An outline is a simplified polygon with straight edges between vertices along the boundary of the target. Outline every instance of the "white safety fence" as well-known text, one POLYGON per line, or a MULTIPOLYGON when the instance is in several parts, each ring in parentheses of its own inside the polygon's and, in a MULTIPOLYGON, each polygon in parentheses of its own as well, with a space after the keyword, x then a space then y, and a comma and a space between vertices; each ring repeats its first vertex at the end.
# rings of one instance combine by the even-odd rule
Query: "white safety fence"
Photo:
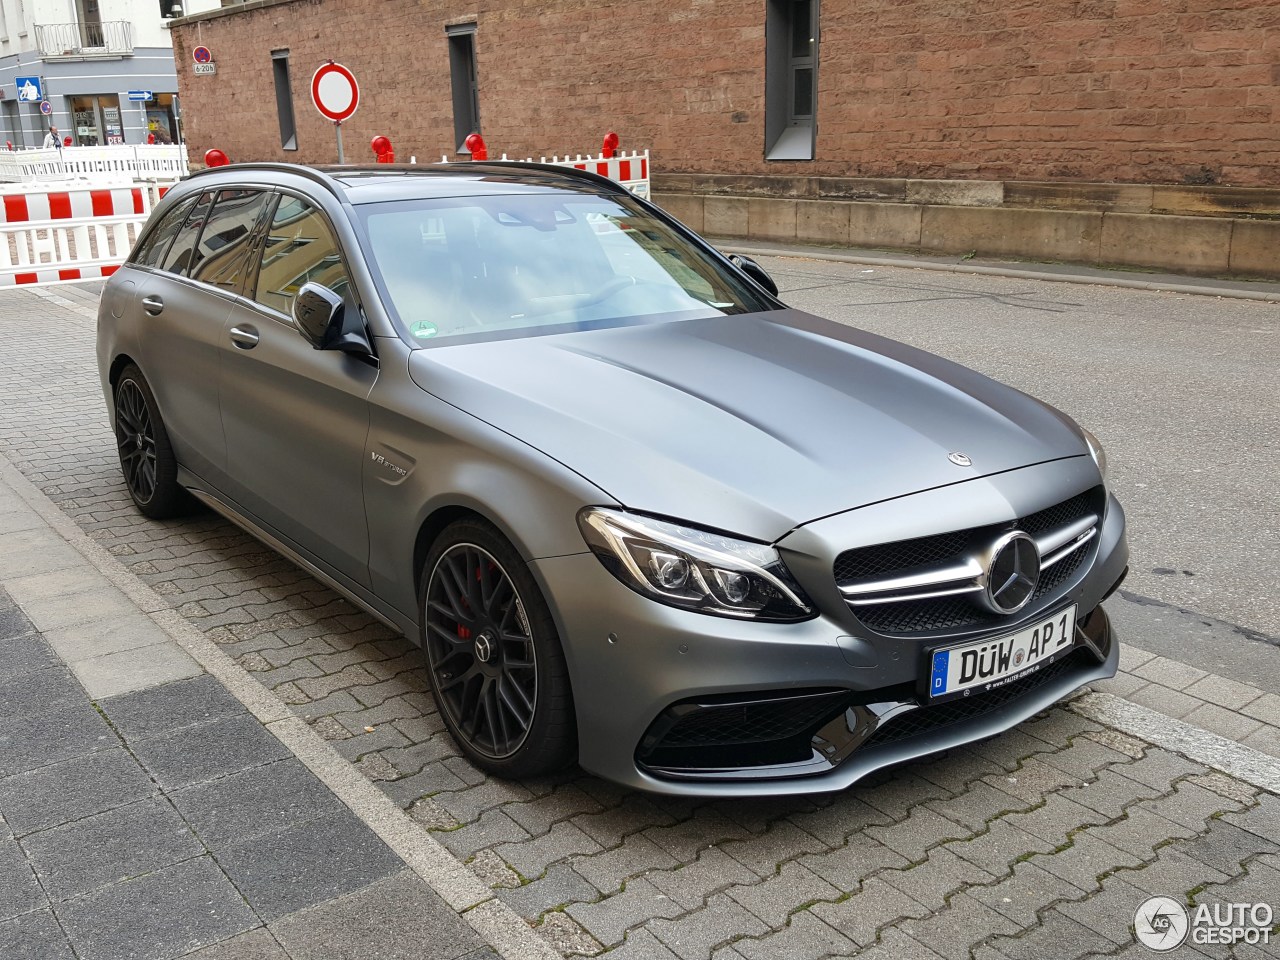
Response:
POLYGON ((120 145, 19 150, 0 149, 0 182, 20 183, 82 179, 97 183, 112 179, 174 181, 189 173, 186 145, 120 145))
MULTIPOLYGON (((617 181, 632 193, 645 199, 650 199, 649 153, 647 149, 641 153, 633 150, 629 155, 624 153, 608 158, 601 156, 566 156, 541 157, 538 162, 593 172, 617 181)), ((516 160, 503 153, 500 161, 516 160)), ((527 157, 523 162, 534 162, 533 157, 527 157)), ((449 163, 448 156, 442 156, 442 162, 449 163)))

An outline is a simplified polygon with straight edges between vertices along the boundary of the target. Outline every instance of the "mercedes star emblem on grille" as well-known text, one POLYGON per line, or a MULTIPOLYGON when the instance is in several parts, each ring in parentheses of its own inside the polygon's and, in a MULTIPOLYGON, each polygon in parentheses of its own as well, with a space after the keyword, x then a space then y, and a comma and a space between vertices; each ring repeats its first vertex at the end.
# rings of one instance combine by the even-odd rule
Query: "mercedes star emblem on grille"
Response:
POLYGON ((1027 605, 1033 597, 1040 578, 1041 562, 1035 541, 1024 532, 1016 530, 1002 535, 990 548, 986 568, 986 586, 982 598, 986 606, 996 614, 1007 615, 1017 612, 1027 605))
POLYGON ((953 452, 948 455, 948 459, 955 465, 963 467, 971 466, 972 462, 971 458, 960 452, 953 452))

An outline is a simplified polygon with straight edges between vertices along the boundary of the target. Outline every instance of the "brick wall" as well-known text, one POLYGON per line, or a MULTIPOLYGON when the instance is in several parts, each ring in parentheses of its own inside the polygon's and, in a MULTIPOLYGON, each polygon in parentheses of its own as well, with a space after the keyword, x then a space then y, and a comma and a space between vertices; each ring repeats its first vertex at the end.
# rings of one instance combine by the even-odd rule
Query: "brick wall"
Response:
POLYGON ((605 130, 616 129, 626 147, 651 147, 657 170, 788 175, 1280 185, 1280 3, 1268 0, 950 0, 823 0, 821 18, 817 160, 806 163, 764 162, 764 0, 672 0, 657 6, 592 0, 257 0, 231 16, 192 17, 173 26, 187 136, 196 152, 219 145, 237 159, 334 160, 333 129, 309 104, 309 76, 324 59, 335 58, 353 69, 362 84, 362 106, 344 130, 348 160, 371 159, 368 142, 377 133, 392 137, 399 159, 436 160, 454 144, 445 24, 475 20, 482 128, 492 155, 578 152, 597 148, 605 130), (288 154, 280 149, 271 74, 271 50, 290 49, 300 150, 288 154), (215 77, 192 77, 189 50, 199 42, 212 47, 219 70, 215 77))

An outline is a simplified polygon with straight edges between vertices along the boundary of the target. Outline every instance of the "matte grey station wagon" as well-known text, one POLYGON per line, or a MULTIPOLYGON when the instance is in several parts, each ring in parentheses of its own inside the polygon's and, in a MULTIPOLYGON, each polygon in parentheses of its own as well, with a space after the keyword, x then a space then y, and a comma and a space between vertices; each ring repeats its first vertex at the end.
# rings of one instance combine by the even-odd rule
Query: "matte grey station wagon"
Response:
POLYGON ((534 775, 573 763, 623 784, 676 795, 757 795, 842 789, 874 769, 999 733, 1090 681, 1114 675, 1120 650, 1101 604, 1127 572, 1123 509, 1107 488, 1105 455, 1093 436, 1047 405, 937 356, 788 308, 759 264, 722 255, 655 206, 592 174, 535 164, 473 163, 441 166, 316 169, 278 164, 232 165, 198 173, 171 189, 101 299, 99 366, 129 494, 147 516, 169 517, 202 500, 380 618, 420 642, 439 711, 462 749, 481 768, 510 778, 534 775))

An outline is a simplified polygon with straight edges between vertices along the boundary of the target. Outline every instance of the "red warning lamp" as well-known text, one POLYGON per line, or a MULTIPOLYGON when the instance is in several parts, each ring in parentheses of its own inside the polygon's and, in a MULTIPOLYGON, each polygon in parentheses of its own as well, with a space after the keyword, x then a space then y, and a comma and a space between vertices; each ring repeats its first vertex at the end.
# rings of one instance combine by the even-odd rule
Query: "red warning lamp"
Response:
POLYGON ((620 141, 618 135, 612 131, 608 131, 603 138, 602 153, 602 157, 606 159, 612 158, 618 149, 620 141))
POLYGON ((375 156, 377 163, 393 163, 395 160, 393 145, 387 136, 380 135, 374 137, 371 142, 371 148, 375 156))
POLYGON ((66 135, 63 139, 63 143, 64 147, 71 147, 73 143, 72 137, 70 135, 66 135))
POLYGON ((465 138, 464 143, 465 148, 470 152, 472 160, 481 161, 487 160, 487 149, 484 139, 477 133, 472 133, 465 138))
POLYGON ((221 149, 213 148, 205 152, 204 158, 206 166, 211 167, 216 167, 226 165, 230 162, 228 157, 221 149))

